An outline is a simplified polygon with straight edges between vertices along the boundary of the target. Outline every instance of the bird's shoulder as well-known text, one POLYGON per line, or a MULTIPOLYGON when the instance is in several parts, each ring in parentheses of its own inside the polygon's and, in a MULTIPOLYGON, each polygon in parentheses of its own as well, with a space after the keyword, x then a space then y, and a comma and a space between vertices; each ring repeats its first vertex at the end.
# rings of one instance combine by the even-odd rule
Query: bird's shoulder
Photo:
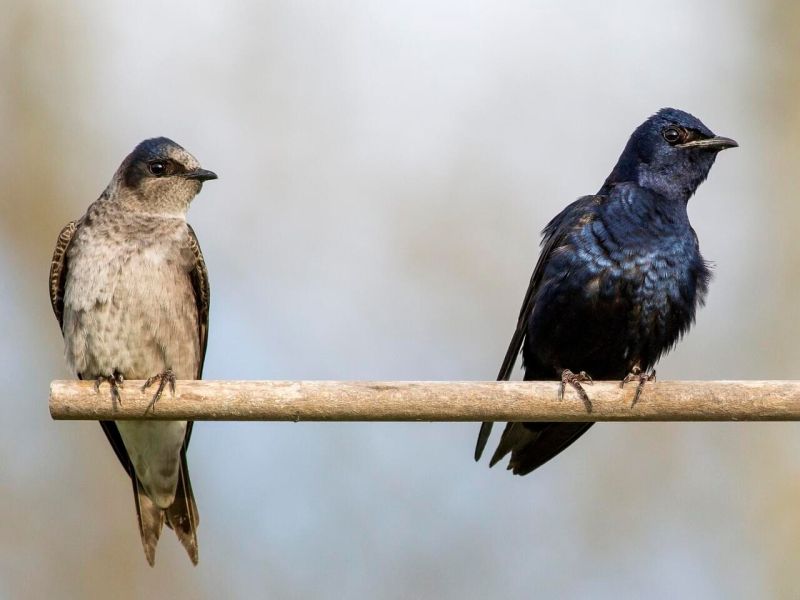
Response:
POLYGON ((604 195, 588 195, 579 198, 568 205, 549 222, 542 231, 541 249, 529 283, 528 289, 520 313, 520 320, 518 324, 518 333, 523 330, 524 323, 533 306, 541 286, 554 277, 559 278, 573 269, 573 262, 580 260, 580 254, 577 250, 581 233, 597 219, 600 209, 608 200, 604 195))
POLYGON ((585 231, 601 218, 604 208, 610 201, 608 196, 599 194, 583 196, 571 203, 552 219, 542 231, 541 252, 534 272, 541 275, 551 261, 558 256, 570 255, 572 250, 578 245, 585 231))
POLYGON ((542 243, 545 247, 548 241, 554 238, 560 237, 573 230, 593 221, 599 215, 601 210, 609 201, 609 196, 602 194, 582 196, 568 205, 547 224, 542 232, 542 243))

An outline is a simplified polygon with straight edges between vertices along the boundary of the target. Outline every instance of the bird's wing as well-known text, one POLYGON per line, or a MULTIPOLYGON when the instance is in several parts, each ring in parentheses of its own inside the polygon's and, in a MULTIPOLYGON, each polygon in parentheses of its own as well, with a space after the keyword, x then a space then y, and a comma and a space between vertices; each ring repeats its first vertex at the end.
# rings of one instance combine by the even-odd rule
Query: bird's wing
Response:
POLYGON ((194 266, 190 273, 191 280, 194 292, 198 316, 198 330, 200 346, 200 354, 196 377, 201 379, 206 352, 208 337, 209 312, 210 300, 210 289, 205 261, 193 228, 187 224, 189 233, 189 246, 194 256, 194 266))
MULTIPOLYGON (((203 255, 196 235, 191 225, 187 224, 189 236, 188 242, 190 250, 194 257, 193 267, 189 273, 194 293, 197 310, 200 353, 196 374, 197 379, 201 380, 207 346, 210 298, 210 289, 207 270, 203 255)), ((188 446, 194 422, 188 421, 187 430, 184 442, 184 453, 188 446)))
MULTIPOLYGON (((520 352, 525 336, 528 319, 534 307, 537 292, 544 274, 545 268, 554 250, 562 244, 566 236, 580 220, 590 206, 602 202, 603 196, 584 196, 570 204, 547 225, 542 233, 541 251, 528 286, 519 315, 517 325, 502 363, 497 377, 497 381, 505 381, 509 379, 513 370, 517 357, 520 352)), ((491 433, 493 422, 483 422, 477 440, 474 457, 477 462, 480 458, 491 433)))
POLYGON ((68 249, 77 230, 79 225, 79 221, 71 221, 60 231, 56 244, 51 262, 49 277, 49 291, 52 308, 59 324, 63 329, 64 289, 68 267, 66 259, 68 249))

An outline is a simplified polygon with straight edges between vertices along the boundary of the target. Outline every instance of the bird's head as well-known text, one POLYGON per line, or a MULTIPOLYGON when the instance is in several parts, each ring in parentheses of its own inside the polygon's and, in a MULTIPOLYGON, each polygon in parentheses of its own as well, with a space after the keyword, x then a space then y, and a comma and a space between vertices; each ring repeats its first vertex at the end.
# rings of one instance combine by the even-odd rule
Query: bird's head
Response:
POLYGON ((633 182, 666 198, 688 200, 702 182, 706 179, 719 151, 739 146, 734 140, 716 135, 694 116, 678 109, 664 108, 649 118, 634 131, 604 187, 623 182, 633 182))
POLYGON ((197 159, 176 143, 164 136, 143 141, 127 156, 119 168, 114 179, 117 194, 129 210, 167 216, 178 216, 185 215, 191 201, 201 190, 203 182, 217 178, 216 173, 201 168, 197 159))

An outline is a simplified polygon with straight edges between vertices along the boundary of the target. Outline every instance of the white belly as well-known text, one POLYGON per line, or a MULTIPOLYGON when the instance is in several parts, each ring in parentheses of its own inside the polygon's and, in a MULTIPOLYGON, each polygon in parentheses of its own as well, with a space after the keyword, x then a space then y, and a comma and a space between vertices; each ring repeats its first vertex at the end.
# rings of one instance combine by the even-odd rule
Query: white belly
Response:
POLYGON ((179 472, 181 447, 185 437, 187 423, 183 421, 160 422, 156 421, 115 421, 138 477, 144 486, 148 496, 161 508, 168 508, 174 500, 179 472))

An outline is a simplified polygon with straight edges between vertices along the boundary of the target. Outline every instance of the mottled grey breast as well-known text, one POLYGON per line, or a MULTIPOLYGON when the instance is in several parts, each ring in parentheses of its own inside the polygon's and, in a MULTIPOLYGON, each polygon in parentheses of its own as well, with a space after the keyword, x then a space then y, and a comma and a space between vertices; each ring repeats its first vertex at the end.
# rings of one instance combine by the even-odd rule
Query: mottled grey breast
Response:
POLYGON ((126 379, 143 379, 171 367, 179 379, 197 378, 202 351, 198 323, 200 317, 190 274, 196 266, 189 229, 185 220, 127 213, 102 200, 93 204, 80 224, 67 254, 69 268, 65 280, 63 327, 68 364, 85 379, 120 372, 126 379))

